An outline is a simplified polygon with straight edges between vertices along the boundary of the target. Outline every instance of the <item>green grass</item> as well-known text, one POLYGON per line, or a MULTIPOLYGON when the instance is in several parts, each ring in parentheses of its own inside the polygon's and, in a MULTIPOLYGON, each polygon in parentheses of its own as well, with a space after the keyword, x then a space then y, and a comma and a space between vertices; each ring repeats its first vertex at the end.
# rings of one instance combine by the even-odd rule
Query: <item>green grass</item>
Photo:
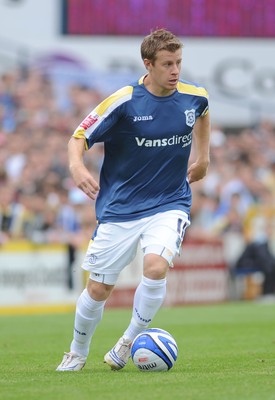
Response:
POLYGON ((193 306, 161 309, 152 326, 165 329, 172 333, 178 343, 179 355, 175 366, 168 372, 139 372, 130 360, 124 369, 118 372, 111 371, 102 361, 103 356, 121 335, 130 318, 131 310, 118 310, 106 309, 103 319, 95 334, 87 364, 81 372, 58 373, 54 370, 61 360, 63 352, 68 350, 72 334, 73 314, 48 315, 0 316, 0 400, 31 400, 93 400, 138 400, 178 400, 275 400, 275 320, 274 305, 242 302, 207 306, 193 306))

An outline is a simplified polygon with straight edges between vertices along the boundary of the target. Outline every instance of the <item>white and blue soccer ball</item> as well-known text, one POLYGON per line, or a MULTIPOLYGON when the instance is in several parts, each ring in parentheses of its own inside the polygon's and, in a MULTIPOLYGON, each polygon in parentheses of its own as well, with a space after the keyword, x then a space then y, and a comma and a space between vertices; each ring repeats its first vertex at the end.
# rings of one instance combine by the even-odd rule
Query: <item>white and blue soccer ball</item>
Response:
POLYGON ((156 328, 150 328, 137 335, 132 344, 131 351, 131 356, 134 364, 140 371, 167 371, 172 368, 177 359, 178 353, 178 346, 173 336, 168 332, 164 330, 156 328))

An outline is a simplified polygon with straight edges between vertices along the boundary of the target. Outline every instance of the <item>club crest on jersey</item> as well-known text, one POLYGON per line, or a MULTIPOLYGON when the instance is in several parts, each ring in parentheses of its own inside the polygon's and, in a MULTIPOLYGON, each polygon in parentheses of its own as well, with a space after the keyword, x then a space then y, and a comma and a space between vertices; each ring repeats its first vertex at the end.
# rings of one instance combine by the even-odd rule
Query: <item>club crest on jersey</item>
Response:
POLYGON ((185 111, 186 119, 186 125, 188 126, 193 127, 193 126, 195 122, 195 110, 193 109, 189 110, 187 110, 185 111))

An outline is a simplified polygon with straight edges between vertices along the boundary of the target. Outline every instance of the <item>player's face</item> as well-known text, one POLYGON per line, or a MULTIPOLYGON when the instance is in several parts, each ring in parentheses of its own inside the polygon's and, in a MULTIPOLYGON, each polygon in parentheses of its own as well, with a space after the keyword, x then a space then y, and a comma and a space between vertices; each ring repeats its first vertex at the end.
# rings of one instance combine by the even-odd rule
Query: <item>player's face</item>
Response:
POLYGON ((182 59, 182 50, 180 49, 175 52, 171 52, 164 50, 158 51, 156 59, 153 65, 150 61, 148 67, 150 77, 151 87, 154 94, 161 96, 163 96, 171 94, 175 91, 180 75, 182 59))

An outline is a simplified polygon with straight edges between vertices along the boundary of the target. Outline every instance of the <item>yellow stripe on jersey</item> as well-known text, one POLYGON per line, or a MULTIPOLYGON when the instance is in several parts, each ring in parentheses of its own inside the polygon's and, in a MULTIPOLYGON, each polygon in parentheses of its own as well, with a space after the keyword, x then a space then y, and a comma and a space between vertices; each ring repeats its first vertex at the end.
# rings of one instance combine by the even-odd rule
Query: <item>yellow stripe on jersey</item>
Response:
POLYGON ((131 99, 133 88, 132 86, 125 86, 114 93, 101 102, 82 122, 73 133, 73 137, 85 139, 85 150, 88 150, 88 145, 86 140, 98 126, 114 109, 128 100, 131 99))
POLYGON ((85 136, 85 129, 80 127, 78 127, 75 131, 73 135, 73 137, 81 139, 86 139, 85 136))
POLYGON ((84 146, 85 146, 85 150, 88 150, 88 146, 86 140, 85 133, 85 129, 80 127, 78 127, 75 131, 72 136, 75 138, 80 139, 85 139, 84 146))
POLYGON ((105 112, 109 110, 108 115, 110 111, 110 107, 112 110, 125 101, 131 96, 133 91, 133 87, 131 86, 125 86, 114 93, 101 102, 94 110, 99 116, 103 116, 105 112))
POLYGON ((178 82, 177 87, 178 92, 186 94, 198 96, 205 97, 208 99, 208 92, 202 87, 198 87, 194 85, 182 82, 178 82))
POLYGON ((138 84, 140 85, 143 84, 144 78, 148 75, 144 75, 138 80, 138 84))
POLYGON ((203 116, 207 115, 208 111, 209 113, 209 108, 208 105, 202 113, 201 116, 203 116))

